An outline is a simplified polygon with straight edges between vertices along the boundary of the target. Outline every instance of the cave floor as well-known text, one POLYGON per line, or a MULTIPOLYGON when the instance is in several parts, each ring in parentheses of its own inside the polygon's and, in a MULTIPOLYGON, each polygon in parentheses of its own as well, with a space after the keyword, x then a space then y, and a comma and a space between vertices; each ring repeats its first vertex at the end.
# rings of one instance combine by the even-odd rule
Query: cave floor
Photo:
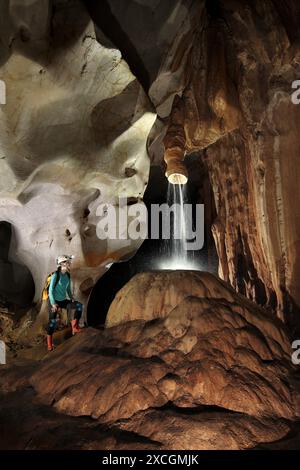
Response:
MULTIPOLYGON (((36 396, 33 388, 27 386, 22 389, 7 393, 0 393, 1 406, 0 411, 0 450, 113 450, 156 450, 164 450, 160 442, 156 442, 135 433, 109 427, 101 424, 89 417, 75 417, 56 412, 51 406, 42 404, 36 396)), ((251 450, 300 450, 300 423, 291 423, 291 430, 286 437, 276 442, 258 445, 251 450)), ((29 374, 34 366, 27 364, 26 368, 29 374)))
MULTIPOLYGON (((52 353, 46 353, 44 342, 31 348, 21 350, 10 362, 10 366, 2 366, 2 373, 9 375, 9 380, 4 382, 9 384, 7 389, 2 387, 0 394, 1 405, 0 410, 0 450, 125 450, 161 450, 166 449, 162 443, 132 432, 119 428, 117 422, 112 426, 105 425, 88 416, 69 416, 54 409, 51 403, 47 404, 41 402, 34 389, 29 383, 30 376, 38 369, 40 364, 49 358, 52 353)), ((272 443, 262 443, 252 448, 252 450, 295 450, 300 449, 300 422, 286 422, 290 428, 289 433, 283 438, 272 443)), ((56 347, 56 356, 65 347, 70 337, 68 331, 64 330, 56 334, 56 343, 62 343, 56 347)), ((234 417, 236 413, 232 413, 228 410, 216 410, 212 407, 210 411, 206 407, 205 414, 211 413, 213 419, 222 419, 227 416, 234 417)), ((192 410, 180 410, 180 413, 187 415, 192 414, 192 410)))

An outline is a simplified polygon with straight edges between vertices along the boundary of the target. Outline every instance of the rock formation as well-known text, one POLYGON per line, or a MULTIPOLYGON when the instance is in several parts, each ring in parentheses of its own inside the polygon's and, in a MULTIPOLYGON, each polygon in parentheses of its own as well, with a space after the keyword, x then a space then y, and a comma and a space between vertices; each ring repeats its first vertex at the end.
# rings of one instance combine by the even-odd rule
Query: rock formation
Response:
MULTIPOLYGON (((50 407, 58 413, 56 422, 70 422, 65 415, 90 417, 101 426, 106 426, 108 434, 118 431, 134 433, 136 444, 140 448, 139 439, 146 439, 149 445, 155 445, 165 449, 244 449, 283 438, 300 414, 299 387, 291 361, 290 345, 282 323, 238 294, 224 283, 209 273, 179 272, 156 272, 134 277, 121 292, 108 320, 119 317, 114 326, 101 332, 90 328, 63 345, 39 364, 9 368, 1 372, 1 390, 8 404, 25 391, 31 393, 39 414, 44 406, 53 421, 55 417, 50 407), (123 317, 123 310, 132 305, 132 318, 123 317), (155 286, 145 294, 146 285, 155 286), (151 311, 151 303, 158 307, 151 311)), ((3 417, 11 423, 10 419, 4 406, 3 417)), ((100 441, 97 448, 106 448, 105 441, 100 441)), ((90 440, 95 426, 91 425, 90 440)), ((79 443, 76 439, 74 445, 78 447, 79 443)), ((37 439, 35 429, 32 433, 37 439)))
MULTIPOLYGON (((198 157, 209 183, 201 189, 206 193, 206 235, 214 238, 219 260, 219 279, 205 272, 154 272, 137 275, 117 295, 110 308, 104 331, 89 329, 59 347, 56 352, 39 362, 41 345, 28 351, 27 362, 0 367, 1 419, 10 431, 20 423, 13 443, 8 432, 0 437, 0 444, 16 448, 60 448, 61 430, 55 438, 52 431, 61 423, 68 431, 64 448, 93 448, 246 449, 283 439, 300 424, 299 378, 291 360, 290 339, 300 327, 300 237, 299 144, 300 106, 292 103, 293 82, 300 79, 300 3, 295 0, 133 0, 129 3, 119 0, 39 0, 2 0, 0 6, 0 337, 21 348, 24 342, 40 342, 40 295, 46 275, 54 269, 56 256, 61 253, 75 254, 73 277, 76 297, 86 305, 95 283, 112 263, 131 257, 140 245, 140 240, 98 238, 99 205, 111 204, 121 213, 120 196, 128 198, 128 206, 141 202, 147 185, 150 164, 162 166, 168 175, 179 168, 186 175, 189 159, 198 157), (13 315, 16 304, 21 308, 13 315)), ((127 222, 118 227, 124 236, 128 230, 127 222)))
POLYGON ((135 252, 137 244, 105 243, 94 234, 97 221, 96 209, 100 202, 115 202, 120 194, 141 199, 147 182, 149 163, 145 148, 148 135, 148 149, 152 162, 162 164, 164 153, 168 160, 197 152, 207 167, 214 193, 217 217, 211 226, 219 256, 219 275, 247 297, 270 308, 292 325, 296 323, 299 307, 299 175, 297 130, 300 108, 291 102, 292 82, 300 77, 299 52, 299 4, 294 0, 285 3, 269 0, 250 2, 181 0, 160 2, 132 1, 129 6, 117 0, 104 0, 101 4, 89 1, 42 2, 40 5, 13 0, 2 6, 7 21, 2 26, 1 75, 7 87, 7 104, 1 107, 1 201, 0 218, 11 223, 14 232, 11 248, 11 261, 25 265, 33 275, 38 300, 46 272, 53 268, 53 260, 58 250, 76 254, 76 292, 86 303, 88 294, 109 263, 135 252))
POLYGON ((140 64, 132 59, 129 49, 114 29, 113 39, 134 69, 146 89, 158 115, 149 140, 149 151, 153 163, 160 163, 166 157, 199 152, 199 157, 206 163, 214 192, 218 215, 212 226, 220 262, 219 275, 250 298, 276 311, 279 316, 294 325, 299 314, 299 206, 298 128, 300 120, 300 107, 291 102, 292 83, 300 77, 299 45, 300 31, 299 25, 300 7, 296 0, 281 2, 269 0, 259 1, 197 1, 181 0, 171 5, 167 2, 149 6, 148 2, 133 2, 126 14, 119 1, 107 0, 107 4, 120 28, 126 34, 140 59, 140 64), (150 57, 148 41, 135 41, 137 32, 146 35, 155 34, 157 47, 150 57), (139 14, 140 26, 134 27, 130 20, 130 14, 139 14), (156 18, 155 27, 146 18, 152 7, 156 18), (160 66, 157 56, 162 49, 160 66))
MULTIPOLYGON (((178 135, 181 136, 181 152, 190 153, 200 149, 199 158, 206 162, 215 196, 216 207, 218 215, 212 227, 220 261, 219 274, 225 280, 230 282, 236 289, 262 305, 268 305, 287 321, 295 324, 295 315, 299 314, 299 242, 299 196, 298 185, 299 177, 297 129, 300 122, 300 108, 291 102, 292 82, 300 76, 299 51, 298 43, 300 31, 293 18, 299 14, 299 5, 291 0, 289 10, 272 1, 256 2, 220 2, 214 2, 216 8, 201 9, 200 5, 189 32, 189 40, 184 35, 173 54, 173 63, 169 56, 165 64, 181 64, 185 71, 184 80, 174 102, 164 140, 167 154, 178 148, 178 135), (182 54, 188 41, 189 56, 182 54), (201 29, 195 18, 200 18, 201 29)), ((156 136, 153 149, 157 154, 157 143, 160 139, 156 136)))
POLYGON ((96 209, 103 203, 112 203, 118 211, 119 196, 130 198, 131 203, 141 199, 148 181, 149 161, 146 150, 146 139, 155 118, 144 92, 117 49, 104 47, 97 42, 93 24, 81 1, 57 2, 22 2, 12 0, 1 4, 1 22, 6 21, 1 27, 1 78, 6 83, 7 103, 0 108, 0 133, 1 139, 0 219, 11 224, 13 235, 10 248, 10 261, 26 266, 32 274, 36 289, 34 301, 39 301, 46 274, 55 268, 55 259, 58 253, 71 253, 75 255, 74 278, 77 295, 85 301, 94 283, 112 261, 135 252, 141 241, 129 240, 100 240, 96 234, 97 222, 101 219, 96 209))

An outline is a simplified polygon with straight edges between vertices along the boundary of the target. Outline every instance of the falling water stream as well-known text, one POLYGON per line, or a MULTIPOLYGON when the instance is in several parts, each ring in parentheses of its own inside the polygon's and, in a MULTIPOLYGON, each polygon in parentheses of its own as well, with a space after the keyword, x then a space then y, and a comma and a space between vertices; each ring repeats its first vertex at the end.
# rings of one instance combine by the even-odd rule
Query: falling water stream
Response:
POLYGON ((187 224, 192 222, 187 219, 187 215, 183 206, 188 202, 187 184, 176 184, 168 183, 167 199, 167 203, 170 209, 173 207, 174 211, 171 211, 170 238, 164 241, 163 248, 161 251, 161 258, 159 262, 159 269, 184 270, 199 269, 199 266, 194 263, 194 253, 187 249, 188 233, 188 226, 187 224))
POLYGON ((170 214, 167 221, 162 220, 162 227, 170 229, 162 230, 161 236, 162 242, 159 249, 159 258, 156 263, 156 269, 163 270, 203 270, 204 263, 200 261, 201 255, 199 252, 202 249, 196 248, 200 237, 204 236, 204 232, 200 233, 201 228, 203 214, 198 211, 197 205, 193 204, 189 190, 188 178, 183 175, 179 174, 173 174, 171 180, 168 176, 167 203, 170 214), (170 226, 166 225, 170 222, 170 226))
POLYGON ((171 219, 171 236, 169 245, 171 253, 170 254, 173 259, 178 263, 186 264, 187 260, 187 231, 185 215, 184 210, 184 204, 186 201, 186 185, 174 184, 169 183, 168 185, 167 202, 170 208, 175 205, 174 215, 171 219))

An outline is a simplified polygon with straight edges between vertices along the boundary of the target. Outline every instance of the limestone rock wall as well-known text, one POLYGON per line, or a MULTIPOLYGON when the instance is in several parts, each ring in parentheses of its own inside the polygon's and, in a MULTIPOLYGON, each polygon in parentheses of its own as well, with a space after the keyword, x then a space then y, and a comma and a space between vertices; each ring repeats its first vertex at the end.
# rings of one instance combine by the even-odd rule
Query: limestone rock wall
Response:
POLYGON ((300 107, 291 103, 292 82, 300 78, 299 26, 300 8, 296 0, 281 2, 274 0, 252 1, 232 0, 207 2, 199 0, 155 1, 133 0, 130 4, 114 0, 99 2, 73 0, 33 2, 1 1, 1 77, 7 84, 7 104, 0 108, 1 168, 0 219, 11 223, 14 230, 10 256, 30 269, 35 281, 38 299, 44 274, 53 268, 53 258, 59 250, 76 254, 77 289, 88 292, 109 263, 136 250, 138 244, 103 243, 94 235, 97 221, 96 209, 100 202, 115 202, 119 194, 141 199, 147 183, 149 164, 146 148, 153 163, 163 163, 164 152, 188 154, 198 152, 208 168, 218 214, 212 228, 220 261, 219 274, 239 291, 260 303, 276 310, 279 316, 292 323, 300 305, 299 290, 300 273, 299 252, 299 139, 300 107))
POLYGON ((13 232, 9 260, 26 265, 32 273, 36 288, 35 300, 39 299, 46 274, 55 268, 55 258, 60 253, 75 254, 74 276, 76 295, 85 302, 88 293, 100 275, 107 269, 107 265, 125 255, 133 254, 139 245, 139 241, 101 240, 96 236, 97 208, 102 203, 112 203, 118 211, 118 196, 131 198, 131 202, 139 201, 142 197, 148 180, 149 160, 146 149, 146 140, 155 118, 146 95, 117 48, 106 48, 97 41, 94 25, 82 2, 78 0, 53 1, 44 0, 40 2, 10 0, 9 2, 1 1, 1 62, 0 77, 6 84, 7 99, 0 109, 0 220, 11 223, 13 232))
MULTIPOLYGON (((158 108, 160 122, 149 148, 152 158, 162 158, 163 153, 174 154, 178 151, 178 135, 180 135, 180 152, 188 154, 201 149, 200 157, 206 162, 214 192, 218 215, 212 227, 220 261, 219 273, 223 279, 227 280, 239 291, 262 304, 269 306, 288 322, 295 324, 300 304, 299 291, 300 275, 299 271, 300 241, 299 143, 300 107, 291 102, 292 82, 300 77, 299 23, 294 20, 299 17, 299 4, 291 0, 282 4, 269 0, 249 2, 229 1, 198 3, 198 8, 190 13, 189 32, 178 39, 177 48, 169 51, 169 55, 161 69, 161 74, 176 72, 174 64, 181 64, 181 84, 172 103, 169 119, 165 118, 162 102, 169 105, 169 95, 165 94, 158 108), (182 50, 189 52, 184 57, 182 50)), ((151 89, 162 79, 158 77, 151 89)))

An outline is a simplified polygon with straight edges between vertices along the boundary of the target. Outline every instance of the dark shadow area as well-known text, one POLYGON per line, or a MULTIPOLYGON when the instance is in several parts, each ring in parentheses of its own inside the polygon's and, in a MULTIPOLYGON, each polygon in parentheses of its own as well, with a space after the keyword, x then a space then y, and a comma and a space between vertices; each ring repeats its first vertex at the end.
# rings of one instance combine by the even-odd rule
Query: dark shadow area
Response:
POLYGON ((186 12, 184 3, 188 9, 190 5, 188 0, 184 0, 179 8, 173 0, 134 1, 116 0, 103 0, 99 1, 87 0, 82 0, 86 7, 94 23, 97 39, 100 44, 108 48, 117 48, 135 76, 146 92, 155 80, 170 48, 182 25, 186 12))
POLYGON ((292 1, 272 0, 273 5, 279 16, 291 43, 299 41, 300 37, 300 4, 298 0, 298 2, 292 1))
POLYGON ((148 73, 139 55, 135 46, 130 39, 130 38, 123 29, 118 19, 113 14, 109 3, 107 0, 103 0, 96 2, 93 0, 83 0, 84 3, 93 21, 120 51, 125 60, 129 65, 132 72, 138 79, 145 91, 149 89, 150 83, 148 73))
POLYGON ((177 413, 183 415, 187 415, 196 416, 200 414, 214 414, 218 413, 219 415, 223 414, 238 415, 243 415, 243 413, 235 411, 215 405, 201 405, 188 407, 184 406, 184 407, 177 406, 171 401, 170 401, 158 409, 161 411, 169 411, 177 413))
POLYGON ((0 450, 34 450, 39 449, 44 451, 63 450, 77 451, 81 450, 93 449, 94 444, 98 450, 98 444, 107 442, 108 437, 114 442, 126 444, 144 445, 145 448, 161 444, 134 432, 113 428, 92 419, 88 416, 69 416, 59 412, 53 407, 42 403, 38 400, 35 391, 31 386, 6 394, 0 393, 1 404, 0 413, 1 426, 0 431, 0 450), (85 444, 91 444, 87 448, 85 444))
MULTIPOLYGON (((148 238, 143 243, 135 255, 129 260, 113 264, 110 268, 99 280, 92 290, 88 304, 87 321, 90 326, 99 326, 104 324, 109 307, 117 292, 137 273, 152 270, 168 269, 172 268, 172 253, 169 240, 163 240, 160 232, 160 238, 156 240, 148 238)), ((217 273, 218 259, 211 231, 211 226, 215 217, 214 201, 206 169, 198 154, 193 154, 186 159, 186 164, 190 175, 188 183, 188 200, 193 206, 197 203, 203 203, 205 207, 205 241, 204 246, 201 250, 188 252, 188 261, 193 267, 186 269, 198 269, 217 273)), ((168 185, 167 180, 160 166, 151 166, 148 185, 143 198, 148 210, 148 234, 151 230, 151 204, 166 204, 168 185)))
POLYGON ((9 251, 12 234, 12 228, 11 224, 5 221, 1 221, 0 224, 0 308, 2 311, 15 312, 16 309, 25 307, 30 305, 34 297, 35 291, 35 287, 32 275, 27 267, 9 259, 9 251))

